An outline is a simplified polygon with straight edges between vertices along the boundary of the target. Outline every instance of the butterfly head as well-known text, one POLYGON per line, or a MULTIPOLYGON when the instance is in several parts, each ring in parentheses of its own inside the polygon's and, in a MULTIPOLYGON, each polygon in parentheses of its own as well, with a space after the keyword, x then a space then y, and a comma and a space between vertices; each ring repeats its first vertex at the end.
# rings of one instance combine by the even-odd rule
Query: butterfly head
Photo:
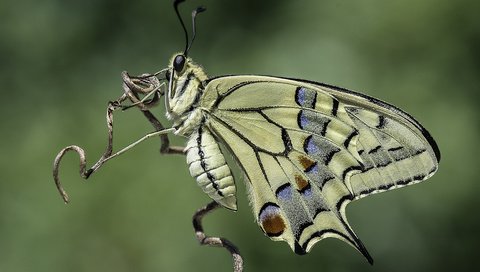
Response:
POLYGON ((195 63, 183 53, 178 53, 172 57, 166 74, 166 78, 168 82, 168 91, 165 97, 165 100, 167 112, 167 117, 172 120, 182 122, 192 112, 202 93, 205 80, 207 80, 207 76, 201 67, 195 63))

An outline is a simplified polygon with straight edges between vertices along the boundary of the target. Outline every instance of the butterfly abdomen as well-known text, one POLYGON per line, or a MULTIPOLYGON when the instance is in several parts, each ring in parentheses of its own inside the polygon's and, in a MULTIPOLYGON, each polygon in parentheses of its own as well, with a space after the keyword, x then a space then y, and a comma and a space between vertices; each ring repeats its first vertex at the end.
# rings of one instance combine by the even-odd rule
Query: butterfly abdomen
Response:
POLYGON ((209 130, 201 126, 190 136, 186 149, 187 161, 189 165, 190 174, 196 179, 197 183, 208 196, 223 206, 229 209, 237 210, 236 199, 236 189, 233 177, 217 142, 209 130))

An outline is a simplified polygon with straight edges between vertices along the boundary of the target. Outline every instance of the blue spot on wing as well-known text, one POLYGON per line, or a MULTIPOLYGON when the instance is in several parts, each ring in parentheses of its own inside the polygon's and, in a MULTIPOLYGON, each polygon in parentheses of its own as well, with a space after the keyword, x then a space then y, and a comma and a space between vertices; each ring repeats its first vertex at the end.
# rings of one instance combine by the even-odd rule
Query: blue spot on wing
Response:
POLYGON ((319 152, 320 151, 318 147, 313 140, 313 136, 312 138, 311 136, 307 138, 305 144, 305 150, 307 153, 308 154, 315 154, 319 152))
POLYGON ((317 95, 316 91, 312 90, 302 87, 298 87, 296 90, 295 96, 295 100, 297 104, 301 107, 306 108, 314 108, 316 103, 317 95))
POLYGON ((313 193, 311 187, 308 188, 303 191, 302 190, 302 194, 306 197, 311 197, 313 193))
POLYGON ((299 106, 303 106, 305 103, 306 96, 305 91, 306 90, 302 87, 298 87, 296 91, 296 101, 299 106))
POLYGON ((336 145, 325 139, 316 135, 309 135, 305 140, 303 145, 305 153, 306 153, 319 162, 321 162, 325 165, 329 164, 335 154, 341 151, 336 145))
POLYGON ((291 184, 286 183, 279 187, 276 192, 277 197, 279 200, 283 200, 288 201, 292 199, 292 189, 290 185, 291 184))
POLYGON ((318 175, 319 174, 319 170, 318 163, 316 163, 309 168, 305 170, 306 173, 314 175, 318 175))
POLYGON ((299 110, 297 117, 297 122, 299 127, 304 130, 318 134, 324 136, 326 132, 328 124, 332 121, 330 118, 324 115, 309 109, 299 110))
POLYGON ((300 114, 300 128, 304 129, 306 126, 307 128, 307 126, 309 122, 308 118, 303 114, 303 111, 301 111, 300 114))

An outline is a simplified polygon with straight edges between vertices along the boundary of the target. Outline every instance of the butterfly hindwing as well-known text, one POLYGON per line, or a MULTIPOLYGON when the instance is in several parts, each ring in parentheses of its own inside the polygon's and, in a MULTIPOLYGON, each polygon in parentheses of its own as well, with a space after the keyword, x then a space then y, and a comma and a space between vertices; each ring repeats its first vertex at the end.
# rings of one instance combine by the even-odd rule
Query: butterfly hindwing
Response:
POLYGON ((209 80, 205 91, 211 94, 211 99, 204 100, 202 107, 209 108, 206 126, 221 140, 234 156, 247 177, 250 198, 258 223, 267 235, 274 240, 284 240, 298 253, 308 252, 317 241, 327 237, 340 238, 355 247, 371 260, 363 245, 348 225, 345 214, 345 207, 351 201, 370 194, 422 181, 434 173, 438 162, 437 147, 426 131, 410 116, 394 107, 372 98, 308 82, 269 77, 251 76, 230 76, 209 80))
POLYGON ((223 120, 225 124, 213 117, 210 125, 214 132, 222 136, 226 145, 235 157, 246 174, 250 197, 257 221, 265 233, 274 240, 285 240, 297 254, 307 253, 317 241, 327 237, 334 237, 344 240, 361 251, 370 259, 368 254, 347 223, 345 216, 345 206, 352 198, 350 193, 342 181, 334 175, 336 174, 320 164, 316 163, 315 158, 308 155, 302 149, 301 144, 293 143, 291 147, 285 147, 288 155, 274 153, 267 150, 260 150, 249 145, 241 136, 240 132, 228 127, 229 119, 223 120), (300 146, 300 150, 295 150, 296 146, 300 146))

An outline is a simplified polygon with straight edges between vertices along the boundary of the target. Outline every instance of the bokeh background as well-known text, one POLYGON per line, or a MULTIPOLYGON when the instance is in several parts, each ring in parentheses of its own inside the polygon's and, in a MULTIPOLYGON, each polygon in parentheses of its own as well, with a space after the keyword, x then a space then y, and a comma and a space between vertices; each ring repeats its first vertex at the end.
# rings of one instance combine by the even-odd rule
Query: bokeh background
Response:
MULTIPOLYGON (((150 140, 109 163, 86 182, 78 176, 78 157, 72 153, 64 158, 60 176, 71 197, 71 203, 65 206, 56 191, 51 177, 52 161, 59 150, 68 144, 78 144, 86 150, 90 166, 102 153, 106 143, 105 104, 122 94, 120 72, 127 69, 132 75, 156 71, 166 66, 171 54, 184 49, 184 37, 169 1, 86 0, 82 1, 42 0, 1 0, 0 5, 0 82, 2 98, 0 109, 0 271, 231 271, 231 258, 224 249, 199 247, 193 232, 190 219, 195 210, 209 201, 189 175, 184 157, 159 155, 159 140, 150 140)), ((243 182, 239 178, 239 212, 218 211, 205 219, 206 233, 224 236, 237 244, 244 256, 247 271, 470 271, 477 260, 480 237, 478 163, 480 42, 479 1, 456 0, 395 0, 249 1, 191 0, 181 8, 188 22, 190 10, 203 3, 209 9, 199 17, 197 39, 190 54, 210 75, 235 74, 266 74, 310 79, 358 90, 398 105, 421 121, 438 142, 442 155, 439 172, 428 181, 418 185, 366 198, 351 204, 347 210, 350 222, 375 259, 375 266, 368 265, 361 255, 339 240, 328 239, 321 242, 306 256, 296 256, 285 243, 273 242, 264 236, 254 221, 245 193, 243 182)), ((116 148, 127 145, 152 129, 137 109, 115 115, 116 148)), ((185 139, 172 139, 175 144, 182 144, 185 139)), ((161 105, 155 112, 163 117, 161 105)))

